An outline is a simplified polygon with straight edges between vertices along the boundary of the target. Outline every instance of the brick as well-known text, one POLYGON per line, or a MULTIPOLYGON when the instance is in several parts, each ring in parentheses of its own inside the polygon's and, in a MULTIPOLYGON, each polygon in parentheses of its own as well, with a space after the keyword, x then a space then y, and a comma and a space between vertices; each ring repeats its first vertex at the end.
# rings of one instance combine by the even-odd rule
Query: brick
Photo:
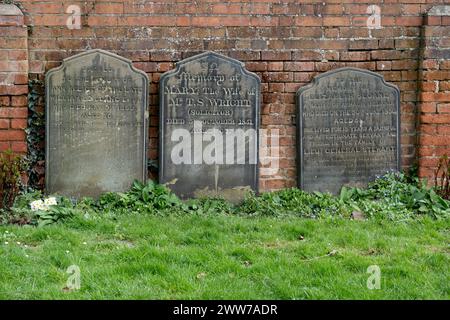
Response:
POLYGON ((322 60, 322 55, 321 53, 317 51, 307 50, 303 50, 299 51, 296 51, 292 53, 292 60, 296 60, 313 61, 318 61, 322 60))
POLYGON ((272 190, 281 189, 286 187, 286 180, 284 179, 273 179, 269 180, 266 180, 264 183, 264 189, 267 190, 272 190))
POLYGON ((0 119, 0 129, 8 129, 10 126, 10 120, 8 119, 0 119))
POLYGON ((322 13, 326 15, 342 15, 344 9, 342 5, 340 4, 326 4, 323 8, 323 9, 322 13))
POLYGON ((27 108, 13 107, 4 107, 0 108, 0 118, 27 118, 28 114, 28 110, 27 108))
POLYGON ((246 62, 245 65, 248 70, 253 71, 264 71, 268 70, 268 63, 266 62, 246 62))
POLYGON ((284 92, 284 83, 269 83, 269 92, 284 92))
POLYGON ((422 101, 427 102, 431 102, 435 101, 440 102, 445 102, 450 101, 450 92, 448 93, 444 93, 438 92, 440 93, 428 92, 422 92, 420 96, 421 100, 422 101))
POLYGON ((273 60, 277 61, 290 60, 291 58, 291 52, 289 51, 265 51, 261 52, 261 59, 264 60, 273 60))
POLYGON ((27 126, 27 119, 11 119, 11 128, 14 129, 25 129, 27 126))
POLYGON ((270 4, 260 3, 252 3, 248 4, 243 4, 242 10, 242 14, 257 15, 267 15, 271 13, 271 11, 270 4))
POLYGON ((424 60, 422 63, 422 67, 425 69, 438 69, 439 67, 439 62, 437 60, 433 60, 427 59, 429 60, 424 60))
POLYGON ((314 62, 284 62, 284 70, 287 71, 314 71, 314 62))
POLYGON ((17 107, 18 106, 27 106, 28 102, 28 100, 26 96, 12 96, 11 99, 11 106, 17 107))
POLYGON ((450 141, 450 125, 438 125, 437 128, 437 134, 442 135, 447 135, 450 141))
POLYGON ((403 10, 402 9, 403 14, 408 15, 419 15, 419 13, 422 13, 421 6, 420 4, 405 4, 402 6, 403 10))
POLYGON ((418 48, 419 46, 419 40, 417 39, 396 39, 395 42, 395 47, 399 49, 406 48, 418 48))
POLYGON ((339 29, 337 28, 327 28, 326 30, 325 28, 324 34, 326 38, 335 38, 339 37, 339 29))
POLYGON ((364 51, 357 51, 353 52, 342 52, 340 55, 339 59, 342 61, 362 61, 369 60, 370 58, 370 52, 364 51))
POLYGON ((450 113, 450 103, 445 103, 447 104, 438 104, 438 105, 437 109, 438 113, 450 113))
POLYGON ((423 74, 423 79, 426 80, 430 81, 431 80, 445 80, 450 78, 450 73, 449 71, 445 71, 434 70, 430 71, 424 71, 423 74))
POLYGON ((100 14, 120 14, 124 13, 123 6, 123 4, 121 3, 96 3, 95 6, 95 13, 100 14))
POLYGON ((420 112, 427 113, 435 113, 437 110, 436 103, 430 102, 432 103, 424 103, 420 104, 420 112))
POLYGON ((423 134, 435 135, 437 132, 437 125, 432 124, 428 124, 426 125, 421 125, 420 128, 420 132, 423 134))
POLYGON ((155 62, 137 62, 133 63, 134 67, 145 72, 154 72, 158 70, 157 63, 155 62))
POLYGON ((268 65, 267 70, 270 71, 282 71, 284 70, 284 66, 283 62, 268 62, 268 65))
POLYGON ((0 109, 1 107, 10 106, 10 97, 8 96, 0 96, 0 109))
POLYGON ((443 60, 445 61, 441 61, 439 65, 439 68, 442 70, 450 70, 450 60, 443 60))
POLYGON ((304 26, 302 27, 309 26, 322 26, 323 20, 319 17, 303 16, 299 16, 295 18, 295 25, 300 26, 304 26))
POLYGON ((32 17, 33 25, 38 26, 66 26, 68 16, 66 15, 61 15, 45 14, 42 14, 38 15, 33 15, 32 17))
POLYGON ((292 72, 266 72, 264 73, 263 74, 263 80, 266 82, 282 82, 291 81, 293 80, 293 76, 292 72))
POLYGON ((0 130, 0 141, 18 141, 25 140, 25 132, 22 130, 0 130))
POLYGON ((442 91, 450 91, 450 81, 440 81, 439 84, 439 90, 442 91))
POLYGON ((396 25, 401 26, 421 26, 423 22, 423 18, 420 16, 403 16, 399 17, 396 17, 396 25))
POLYGON ((378 47, 378 40, 351 40, 350 42, 350 46, 349 48, 354 50, 357 49, 366 49, 364 50, 371 49, 377 49, 378 47))
POLYGON ((28 56, 28 54, 26 50, 12 50, 8 52, 8 59, 11 60, 18 60, 16 61, 23 60, 27 60, 28 56))
POLYGON ((420 143, 423 145, 444 146, 448 146, 450 143, 450 136, 430 135, 421 135, 420 138, 420 143))
POLYGON ((323 19, 323 25, 326 26, 349 26, 350 24, 350 18, 346 16, 336 16, 328 17, 330 16, 325 16, 323 19))
POLYGON ((422 92, 434 92, 438 90, 438 83, 434 82, 422 82, 421 87, 422 88, 420 88, 422 92))
POLYGON ((436 168, 439 160, 439 158, 435 157, 428 157, 426 158, 420 158, 418 162, 419 162, 419 165, 421 168, 430 167, 436 168))
POLYGON ((240 14, 242 9, 241 5, 239 4, 226 4, 220 3, 222 4, 213 4, 211 9, 213 14, 226 14, 224 15, 231 14, 240 14))
POLYGON ((376 69, 379 70, 391 70, 392 64, 392 62, 390 61, 377 61, 376 64, 376 69))
POLYGON ((391 69, 394 70, 416 70, 418 65, 418 62, 415 60, 400 60, 396 61, 392 61, 391 66, 392 66, 391 69))
POLYGON ((0 85, 0 95, 18 95, 27 94, 28 92, 28 86, 26 85, 0 85))
POLYGON ((10 142, 8 142, 0 141, 0 152, 5 151, 11 149, 11 147, 10 142))
POLYGON ((125 17, 120 20, 122 23, 120 24, 117 16, 95 15, 89 15, 87 18, 87 26, 97 26, 101 27, 110 26, 115 26, 124 24, 129 25, 160 25, 158 24, 149 24, 149 22, 154 21, 159 21, 157 18, 153 19, 139 19, 143 17, 133 16, 129 17, 125 17))
POLYGON ((11 143, 11 149, 13 152, 22 153, 26 153, 27 151, 27 143, 23 141, 14 141, 12 142, 11 143))
POLYGON ((420 117, 421 122, 425 124, 446 124, 450 123, 450 114, 422 114, 420 117))

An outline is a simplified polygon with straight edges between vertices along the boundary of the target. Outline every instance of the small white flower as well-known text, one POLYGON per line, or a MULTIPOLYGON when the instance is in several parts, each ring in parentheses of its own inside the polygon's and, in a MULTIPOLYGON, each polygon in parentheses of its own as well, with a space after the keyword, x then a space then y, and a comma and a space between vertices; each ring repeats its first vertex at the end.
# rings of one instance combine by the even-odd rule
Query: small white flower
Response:
POLYGON ((32 211, 36 211, 41 210, 41 209, 44 205, 43 201, 41 200, 36 200, 32 202, 31 201, 30 206, 32 211))
POLYGON ((53 205, 57 205, 57 201, 55 197, 50 197, 44 200, 45 205, 49 206, 53 205))
POLYGON ((22 244, 20 243, 22 242, 17 242, 18 245, 22 244))
POLYGON ((10 244, 6 241, 3 243, 6 245, 10 244))
POLYGON ((28 257, 30 256, 26 254, 25 257, 29 258, 28 257))
POLYGON ((69 253, 71 252, 68 250, 65 251, 67 255, 69 253))
POLYGON ((6 230, 5 233, 9 233, 10 232, 6 230))
POLYGON ((87 242, 83 242, 83 245, 87 245, 87 242))

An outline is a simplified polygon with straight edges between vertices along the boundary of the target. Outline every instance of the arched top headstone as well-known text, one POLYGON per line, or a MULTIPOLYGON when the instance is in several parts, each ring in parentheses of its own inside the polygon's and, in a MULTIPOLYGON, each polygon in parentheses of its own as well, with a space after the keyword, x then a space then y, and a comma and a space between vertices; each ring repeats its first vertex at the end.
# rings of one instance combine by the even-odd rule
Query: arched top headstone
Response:
POLYGON ((213 52, 207 52, 190 57, 177 63, 175 69, 164 74, 160 81, 160 151, 159 155, 160 183, 170 182, 169 187, 181 197, 206 196, 220 196, 233 201, 243 197, 246 190, 258 191, 258 141, 260 93, 260 80, 257 75, 246 70, 242 62, 213 52), (180 146, 180 132, 190 133, 185 139, 186 147, 180 146), (243 138, 248 141, 241 142, 238 149, 231 143, 243 138), (216 130, 213 138, 208 132, 216 130))
POLYGON ((379 175, 384 174, 389 171, 396 171, 400 169, 400 110, 399 91, 397 87, 384 81, 382 76, 371 71, 355 68, 346 67, 327 72, 315 77, 312 83, 299 89, 297 93, 298 117, 298 138, 299 142, 298 155, 298 183, 299 187, 308 191, 317 191, 338 193, 343 186, 364 186, 379 175))
MULTIPOLYGON (((181 71, 188 66, 191 68, 198 68, 202 69, 202 63, 203 65, 209 61, 213 61, 213 60, 222 64, 228 65, 228 64, 233 66, 238 69, 233 70, 239 70, 242 74, 247 76, 259 83, 261 82, 260 78, 256 74, 245 69, 245 64, 242 62, 233 58, 211 51, 207 51, 187 58, 183 60, 179 61, 175 64, 176 68, 167 72, 162 75, 161 80, 162 81, 167 78, 169 78, 177 74, 181 71)), ((226 68, 229 69, 229 67, 226 68)))
POLYGON ((62 70, 69 70, 74 67, 75 69, 85 67, 85 63, 95 64, 101 62, 108 63, 120 68, 118 72, 122 71, 126 71, 133 75, 140 77, 148 82, 148 76, 144 71, 137 69, 132 65, 132 61, 126 58, 105 50, 99 49, 93 49, 65 58, 60 66, 52 69, 47 72, 46 77, 46 82, 54 73, 58 74, 57 73, 62 70))
POLYGON ((95 196, 108 191, 126 191, 135 179, 145 181, 147 176, 148 86, 148 78, 145 73, 134 68, 130 60, 103 50, 95 49, 65 59, 60 67, 50 70, 46 76, 46 187, 48 192, 74 196, 95 196))

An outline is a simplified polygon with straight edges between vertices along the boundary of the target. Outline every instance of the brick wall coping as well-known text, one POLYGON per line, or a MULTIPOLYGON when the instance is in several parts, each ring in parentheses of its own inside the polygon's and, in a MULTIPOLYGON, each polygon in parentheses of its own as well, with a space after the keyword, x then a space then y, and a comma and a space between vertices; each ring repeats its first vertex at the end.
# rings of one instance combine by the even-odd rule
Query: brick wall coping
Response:
POLYGON ((11 4, 0 4, 0 16, 23 16, 23 14, 21 10, 15 5, 11 4))
POLYGON ((440 6, 435 6, 431 8, 427 14, 430 16, 450 16, 450 5, 438 5, 440 6))

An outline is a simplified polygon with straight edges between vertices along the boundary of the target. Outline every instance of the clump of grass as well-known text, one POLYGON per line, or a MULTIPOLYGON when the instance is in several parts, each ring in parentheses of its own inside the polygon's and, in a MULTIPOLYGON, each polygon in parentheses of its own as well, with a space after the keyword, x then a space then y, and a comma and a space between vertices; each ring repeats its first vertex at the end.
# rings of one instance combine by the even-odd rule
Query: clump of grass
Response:
POLYGON ((318 218, 328 216, 348 216, 351 212, 351 207, 330 194, 317 192, 309 193, 296 188, 292 188, 279 191, 261 194, 260 196, 253 195, 249 197, 238 207, 238 211, 243 214, 258 215, 269 215, 273 216, 284 215, 292 215, 311 218, 318 218))

